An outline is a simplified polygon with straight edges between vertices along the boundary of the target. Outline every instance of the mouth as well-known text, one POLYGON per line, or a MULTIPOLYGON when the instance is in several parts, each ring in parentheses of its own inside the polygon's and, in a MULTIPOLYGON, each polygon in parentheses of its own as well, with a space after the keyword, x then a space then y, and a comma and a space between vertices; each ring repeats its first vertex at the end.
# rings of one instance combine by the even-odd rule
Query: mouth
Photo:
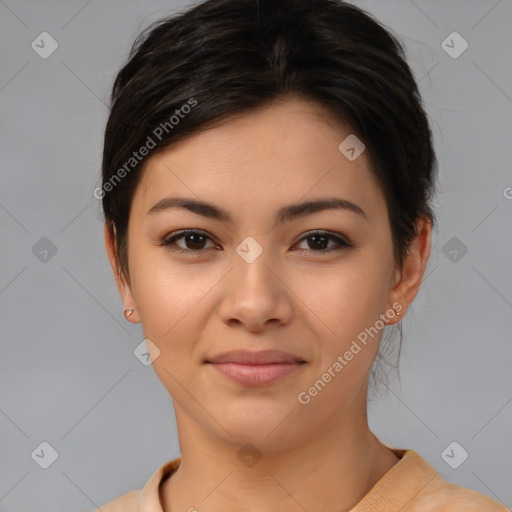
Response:
POLYGON ((283 378, 295 372, 304 366, 307 362, 301 358, 285 352, 274 350, 269 350, 254 352, 243 350, 224 353, 204 362, 209 365, 222 375, 240 384, 247 386, 260 386, 267 385, 283 378))

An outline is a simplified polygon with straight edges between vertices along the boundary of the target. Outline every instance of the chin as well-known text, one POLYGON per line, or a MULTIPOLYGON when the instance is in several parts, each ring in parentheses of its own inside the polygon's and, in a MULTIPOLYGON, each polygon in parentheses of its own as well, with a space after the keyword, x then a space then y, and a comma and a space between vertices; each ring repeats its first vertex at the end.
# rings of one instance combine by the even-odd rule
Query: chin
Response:
POLYGON ((230 410, 231 414, 227 412, 221 416, 214 418, 219 422, 215 424, 217 435, 222 437, 226 442, 239 447, 249 442, 253 443, 263 451, 275 451, 281 449, 293 439, 294 433, 289 430, 295 425, 292 420, 293 406, 286 407, 282 404, 271 408, 258 407, 252 404, 246 406, 234 407, 230 410))

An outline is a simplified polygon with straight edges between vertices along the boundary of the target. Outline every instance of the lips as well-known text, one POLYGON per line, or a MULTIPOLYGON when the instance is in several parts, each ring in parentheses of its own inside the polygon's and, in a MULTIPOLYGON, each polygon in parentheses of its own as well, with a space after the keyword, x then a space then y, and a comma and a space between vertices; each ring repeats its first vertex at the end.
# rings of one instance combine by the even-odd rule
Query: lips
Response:
POLYGON ((244 350, 223 353, 204 362, 210 365, 219 373, 240 385, 249 386, 261 386, 268 385, 299 370, 306 362, 301 358, 286 352, 275 350, 267 350, 256 352, 244 350))
POLYGON ((233 363, 245 365, 263 365, 283 363, 304 363, 305 361, 301 358, 286 352, 277 350, 265 350, 256 352, 245 350, 237 350, 235 351, 225 352, 210 359, 204 362, 217 364, 226 363, 233 363))

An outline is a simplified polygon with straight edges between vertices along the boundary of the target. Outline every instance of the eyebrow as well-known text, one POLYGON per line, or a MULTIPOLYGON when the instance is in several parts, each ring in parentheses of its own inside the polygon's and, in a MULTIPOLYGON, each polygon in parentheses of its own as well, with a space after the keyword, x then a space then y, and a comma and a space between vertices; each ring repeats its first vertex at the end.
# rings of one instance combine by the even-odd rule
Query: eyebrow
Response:
MULTIPOLYGON (((290 222, 296 219, 327 210, 345 210, 361 216, 367 219, 367 217, 363 210, 353 202, 339 198, 331 197, 322 199, 314 200, 288 205, 279 209, 274 219, 277 224, 282 224, 286 222, 290 222)), ((209 203, 189 198, 179 197, 168 197, 161 200, 148 210, 147 215, 153 214, 175 208, 180 208, 188 210, 204 217, 225 222, 234 222, 231 214, 219 207, 209 203)))

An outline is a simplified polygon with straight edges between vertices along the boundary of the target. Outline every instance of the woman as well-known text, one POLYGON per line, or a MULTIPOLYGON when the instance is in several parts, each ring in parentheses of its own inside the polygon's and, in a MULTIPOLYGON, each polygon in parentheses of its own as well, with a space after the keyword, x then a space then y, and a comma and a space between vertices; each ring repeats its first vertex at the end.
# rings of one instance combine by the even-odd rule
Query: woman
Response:
POLYGON ((180 15, 155 23, 136 40, 129 61, 116 77, 104 144, 102 198, 105 217, 105 243, 128 321, 142 324, 150 361, 173 400, 182 456, 159 467, 142 489, 130 491, 100 508, 103 512, 250 511, 271 510, 294 511, 506 511, 503 506, 480 493, 446 482, 414 450, 386 447, 368 428, 366 407, 368 382, 384 327, 399 324, 418 292, 429 255, 434 215, 431 204, 436 178, 436 161, 427 116, 399 42, 369 15, 351 5, 334 0, 206 0, 180 15))

